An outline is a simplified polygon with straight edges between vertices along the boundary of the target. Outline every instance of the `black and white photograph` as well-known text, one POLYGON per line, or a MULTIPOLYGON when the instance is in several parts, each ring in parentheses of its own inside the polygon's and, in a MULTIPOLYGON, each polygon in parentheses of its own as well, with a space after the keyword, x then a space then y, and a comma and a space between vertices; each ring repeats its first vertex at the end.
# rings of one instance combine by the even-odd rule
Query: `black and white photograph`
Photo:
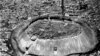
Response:
POLYGON ((0 56, 100 56, 100 0, 0 0, 0 56))

